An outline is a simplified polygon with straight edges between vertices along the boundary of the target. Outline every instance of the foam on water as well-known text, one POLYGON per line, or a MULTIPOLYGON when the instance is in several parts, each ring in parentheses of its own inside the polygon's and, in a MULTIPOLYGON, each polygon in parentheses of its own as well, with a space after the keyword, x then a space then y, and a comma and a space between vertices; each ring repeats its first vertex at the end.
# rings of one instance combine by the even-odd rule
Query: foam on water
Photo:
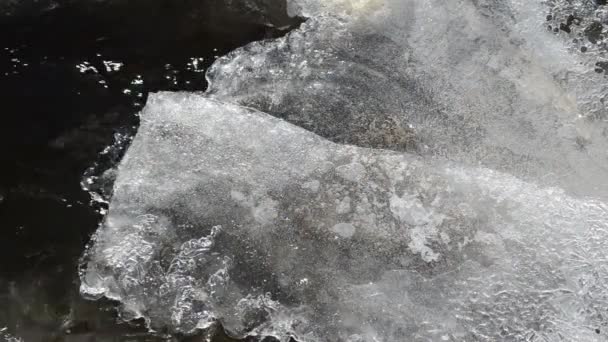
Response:
POLYGON ((606 79, 586 68, 591 57, 573 53, 566 43, 546 32, 541 5, 520 1, 398 1, 384 0, 336 1, 293 0, 288 3, 290 13, 311 18, 285 38, 248 45, 217 61, 207 76, 212 86, 206 94, 162 93, 151 96, 141 116, 141 127, 118 168, 108 214, 86 254, 81 289, 86 296, 119 299, 126 317, 144 317, 152 327, 187 333, 220 322, 233 336, 271 335, 286 341, 291 335, 302 341, 600 341, 606 338, 608 299, 608 166, 605 122, 586 114, 597 109, 598 88, 606 86, 606 79))

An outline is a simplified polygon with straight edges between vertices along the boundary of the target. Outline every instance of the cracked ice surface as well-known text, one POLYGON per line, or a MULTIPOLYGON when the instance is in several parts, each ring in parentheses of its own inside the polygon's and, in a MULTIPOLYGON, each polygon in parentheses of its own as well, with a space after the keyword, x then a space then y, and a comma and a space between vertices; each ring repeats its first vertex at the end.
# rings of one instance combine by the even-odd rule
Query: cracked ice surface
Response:
POLYGON ((607 79, 585 68, 588 57, 573 53, 566 43, 547 32, 541 5, 525 1, 289 0, 290 13, 311 18, 285 38, 251 44, 218 60, 209 72, 210 90, 204 95, 160 93, 150 97, 137 135, 119 167, 108 214, 86 254, 82 290, 88 296, 119 299, 126 317, 145 317, 152 327, 185 333, 220 322, 232 335, 274 335, 285 341, 291 335, 302 341, 599 341, 606 340, 608 300, 608 148, 599 97, 607 79))
POLYGON ((196 95, 161 93, 153 96, 143 113, 140 130, 118 170, 115 191, 105 224, 96 235, 82 284, 85 292, 121 300, 125 312, 148 318, 153 327, 166 326, 185 332, 220 321, 235 335, 255 334, 297 337, 302 340, 389 341, 423 338, 433 340, 532 340, 538 338, 597 341, 601 339, 592 328, 606 324, 604 315, 608 307, 608 207, 600 201, 575 199, 556 188, 543 189, 505 174, 482 168, 467 168, 443 162, 432 162, 410 154, 336 144, 269 115, 196 95))

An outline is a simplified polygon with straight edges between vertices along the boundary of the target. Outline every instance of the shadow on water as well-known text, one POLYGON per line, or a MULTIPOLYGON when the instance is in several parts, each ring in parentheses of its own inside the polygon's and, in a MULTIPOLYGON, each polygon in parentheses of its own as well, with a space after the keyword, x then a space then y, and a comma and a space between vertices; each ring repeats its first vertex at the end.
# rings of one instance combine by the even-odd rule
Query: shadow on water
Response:
MULTIPOLYGON (((160 90, 203 91, 206 87, 204 72, 215 58, 249 42, 281 35, 299 22, 286 17, 284 4, 277 4, 264 14, 242 8, 227 8, 228 1, 179 0, 87 1, 83 0, 52 8, 21 10, 15 16, 0 15, 0 88, 2 99, 0 134, 0 339, 20 338, 26 341, 160 341, 168 338, 146 333, 140 324, 119 323, 112 303, 86 302, 78 295, 77 263, 86 243, 101 217, 79 184, 84 171, 96 162, 102 149, 112 143, 117 134, 130 135, 138 125, 136 114, 145 103, 148 92, 160 90)), ((218 331, 213 341, 230 341, 218 331)), ((205 339, 200 336, 172 340, 196 341, 205 339)))

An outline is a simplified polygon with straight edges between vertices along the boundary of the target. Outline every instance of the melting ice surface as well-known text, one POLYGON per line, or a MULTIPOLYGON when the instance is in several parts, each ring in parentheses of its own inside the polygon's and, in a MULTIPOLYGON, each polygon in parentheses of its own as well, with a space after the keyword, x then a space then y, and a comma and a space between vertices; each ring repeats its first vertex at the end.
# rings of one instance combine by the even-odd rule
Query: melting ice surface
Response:
POLYGON ((151 96, 142 114, 139 131, 118 169, 109 211, 86 254, 81 289, 87 296, 119 299, 126 317, 144 317, 152 327, 187 333, 220 322, 233 336, 272 335, 286 341, 291 336, 306 341, 605 341, 608 328, 608 171, 606 127, 596 103, 605 89, 606 80, 585 68, 590 61, 568 50, 567 44, 545 33, 540 5, 521 1, 388 1, 294 1, 289 2, 291 13, 308 17, 307 22, 283 39, 251 44, 219 60, 208 75, 212 87, 206 94, 162 93, 151 96))

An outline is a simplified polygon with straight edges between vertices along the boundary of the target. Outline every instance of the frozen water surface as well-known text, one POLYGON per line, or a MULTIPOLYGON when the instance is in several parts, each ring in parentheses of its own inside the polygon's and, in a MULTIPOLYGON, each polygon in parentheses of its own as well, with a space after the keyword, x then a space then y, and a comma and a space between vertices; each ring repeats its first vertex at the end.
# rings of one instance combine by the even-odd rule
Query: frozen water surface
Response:
POLYGON ((119 167, 108 214, 85 255, 81 291, 92 298, 107 297, 121 301, 124 316, 146 318, 151 328, 186 333, 220 322, 232 336, 271 335, 286 341, 291 336, 302 341, 604 341, 608 327, 608 172, 605 108, 602 99, 607 81, 591 67, 601 52, 581 54, 566 41, 546 30, 542 5, 526 1, 389 1, 294 1, 289 2, 290 12, 310 19, 286 37, 248 45, 217 61, 207 76, 212 85, 206 94, 161 93, 151 96, 141 115, 140 129, 119 167))

